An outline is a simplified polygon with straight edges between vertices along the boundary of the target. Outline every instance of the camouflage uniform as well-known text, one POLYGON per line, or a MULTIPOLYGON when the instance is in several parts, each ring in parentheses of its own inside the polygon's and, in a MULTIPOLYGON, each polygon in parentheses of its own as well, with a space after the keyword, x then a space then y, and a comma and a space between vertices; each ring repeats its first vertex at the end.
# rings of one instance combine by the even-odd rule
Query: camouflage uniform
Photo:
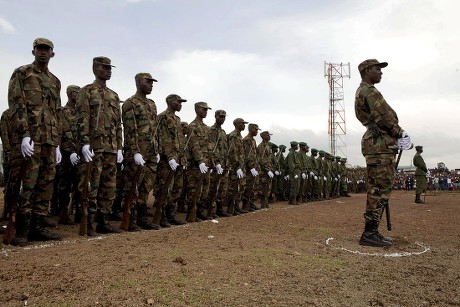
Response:
POLYGON ((9 187, 10 181, 10 167, 9 165, 12 152, 12 145, 10 142, 12 130, 10 116, 10 112, 8 108, 1 114, 0 125, 1 137, 3 149, 2 155, 4 184, 5 187, 3 191, 4 195, 4 206, 3 211, 2 218, 6 220, 9 214, 9 209, 8 204, 10 203, 11 195, 10 196, 11 188, 9 187))
POLYGON ((309 148, 306 142, 299 142, 300 148, 299 153, 299 157, 301 169, 301 173, 299 189, 298 201, 305 203, 310 198, 310 194, 309 173, 311 169, 311 163, 309 158, 307 154, 309 148))
POLYGON ((299 155, 297 151, 298 142, 293 141, 290 143, 291 147, 288 154, 286 158, 286 171, 289 176, 290 187, 289 192, 289 204, 297 205, 297 196, 299 192, 300 174, 301 167, 300 163, 300 159, 299 155))
POLYGON ((274 200, 277 194, 278 188, 278 179, 280 176, 280 168, 278 158, 277 160, 278 147, 277 145, 272 143, 271 146, 271 162, 273 166, 274 178, 272 178, 272 184, 269 198, 269 202, 275 201, 274 200))
POLYGON ((277 163, 278 167, 277 169, 279 173, 279 174, 276 178, 277 183, 277 187, 276 194, 278 199, 283 201, 287 200, 286 195, 286 181, 284 177, 285 177, 286 173, 285 169, 286 167, 285 158, 284 154, 286 147, 285 145, 280 145, 279 148, 280 149, 276 156, 277 163))
MULTIPOLYGON (((95 81, 91 84, 84 86, 79 93, 76 106, 78 139, 81 145, 89 144, 95 155, 92 159, 93 166, 90 178, 90 187, 88 201, 88 208, 93 212, 98 211, 104 216, 100 217, 107 219, 111 212, 112 203, 115 199, 116 193, 117 152, 122 149, 122 128, 121 123, 120 100, 118 94, 109 88, 101 85, 95 81)), ((99 64, 99 60, 95 57, 94 62, 99 64)), ((110 61, 106 57, 108 64, 101 65, 110 65, 110 61)))
POLYGON ((256 142, 251 134, 251 129, 255 129, 260 130, 256 124, 250 124, 248 125, 250 132, 243 138, 243 142, 245 157, 245 177, 246 177, 244 193, 243 194, 243 203, 242 210, 247 211, 258 209, 254 203, 257 192, 257 188, 258 184, 259 176, 253 176, 250 169, 255 169, 258 173, 260 170, 259 161, 257 151, 257 147, 256 142))
MULTIPOLYGON (((259 178, 259 184, 261 195, 261 208, 265 208, 269 207, 268 203, 268 199, 270 192, 271 187, 272 179, 269 175, 269 171, 273 178, 273 166, 271 156, 272 158, 272 151, 267 141, 262 140, 257 147, 257 153, 259 164, 260 169, 259 178)), ((271 135, 268 131, 264 131, 259 135, 266 135, 270 136, 271 135)))
POLYGON ((416 184, 416 197, 415 202, 418 203, 422 203, 420 196, 426 189, 427 182, 427 178, 426 175, 428 170, 421 154, 423 151, 423 147, 421 146, 417 146, 415 147, 417 151, 413 158, 413 164, 416 168, 415 174, 416 184))
POLYGON ((311 149, 310 163, 311 167, 311 171, 309 175, 309 179, 311 183, 312 191, 312 200, 319 200, 320 198, 320 187, 319 180, 320 182, 319 173, 319 169, 318 165, 319 161, 318 162, 317 156, 318 150, 314 148, 311 149))

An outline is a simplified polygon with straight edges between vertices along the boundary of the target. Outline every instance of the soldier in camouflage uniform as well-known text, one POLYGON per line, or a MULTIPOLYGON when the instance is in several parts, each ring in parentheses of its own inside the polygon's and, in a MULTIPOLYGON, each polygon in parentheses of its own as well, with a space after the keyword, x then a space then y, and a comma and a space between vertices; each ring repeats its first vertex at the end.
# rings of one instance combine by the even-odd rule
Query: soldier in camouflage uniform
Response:
POLYGON ((262 140, 257 147, 257 152, 260 170, 259 177, 259 186, 261 194, 261 208, 268 208, 268 198, 270 194, 272 179, 274 177, 272 159, 272 152, 271 148, 268 144, 272 134, 271 135, 268 131, 264 131, 260 133, 262 140))
POLYGON ((423 152, 423 146, 418 145, 420 146, 415 146, 416 152, 416 153, 413 158, 413 164, 416 168, 415 174, 416 184, 416 192, 415 203, 423 203, 423 202, 420 197, 421 193, 425 192, 427 183, 427 168, 423 158, 421 155, 423 152))
POLYGON ((289 193, 289 204, 293 205, 297 205, 297 196, 299 192, 300 176, 300 172, 301 168, 300 159, 298 152, 297 153, 298 147, 298 142, 294 141, 290 142, 291 147, 288 154, 286 158, 286 172, 289 177, 290 186, 289 193))
POLYGON ((341 158, 340 161, 341 174, 340 181, 340 196, 345 197, 350 197, 350 195, 348 193, 348 179, 349 181, 348 174, 348 170, 346 166, 347 158, 341 158))
POLYGON ((226 117, 226 112, 223 110, 217 110, 215 113, 215 123, 210 129, 210 134, 212 142, 215 159, 215 171, 211 175, 211 180, 209 198, 208 208, 213 206, 214 201, 216 205, 216 210, 215 214, 220 217, 226 217, 230 216, 223 210, 223 202, 226 197, 228 186, 228 177, 229 173, 227 164, 229 149, 228 151, 227 133, 222 129, 222 125, 225 121, 226 117))
POLYGON ((301 169, 301 174, 299 190, 298 199, 299 202, 305 203, 309 200, 310 196, 310 192, 309 173, 312 170, 310 158, 307 155, 309 148, 308 144, 305 142, 299 142, 300 149, 299 154, 301 169))
POLYGON ((278 200, 284 201, 288 200, 286 194, 286 182, 285 178, 286 174, 285 168, 286 168, 285 158, 284 154, 286 150, 286 146, 284 145, 279 145, 279 151, 276 157, 278 167, 275 173, 275 175, 277 171, 279 173, 276 178, 277 183, 277 187, 276 196, 278 200))
MULTIPOLYGON (((77 190, 79 181, 79 175, 77 165, 79 161, 74 137, 75 131, 76 110, 75 109, 76 101, 80 87, 75 85, 71 85, 67 87, 68 102, 60 111, 60 121, 62 130, 61 143, 62 162, 58 165, 55 181, 57 181, 55 197, 56 197, 59 211, 59 218, 58 223, 63 224, 73 224, 69 219, 68 213, 70 202, 70 196, 72 192, 77 190)), ((76 196, 74 193, 74 199, 76 196)))
POLYGON ((243 142, 245 159, 245 168, 246 172, 245 175, 246 179, 245 183, 245 187, 243 195, 243 201, 242 210, 247 212, 261 209, 255 205, 255 195, 257 195, 258 178, 260 169, 259 162, 259 158, 257 152, 257 146, 254 137, 257 136, 259 128, 257 124, 250 123, 248 126, 248 134, 243 138, 243 142))
POLYGON ((153 86, 153 82, 158 82, 148 73, 139 73, 135 75, 136 93, 125 101, 122 108, 122 117, 124 137, 124 153, 125 157, 124 168, 122 174, 122 181, 124 184, 122 190, 122 207, 124 208, 128 194, 132 184, 138 184, 137 188, 138 194, 132 205, 130 220, 128 231, 136 231, 141 229, 160 229, 160 226, 150 222, 147 217, 147 208, 148 196, 154 189, 156 182, 158 156, 157 127, 157 110, 155 102, 146 96, 152 93, 153 86), (137 182, 134 182, 135 175, 139 170, 140 174, 137 182), (135 216, 138 220, 136 225, 135 216))
POLYGON ((9 109, 7 109, 1 114, 0 125, 1 137, 3 150, 2 155, 3 173, 4 185, 5 187, 3 191, 4 195, 4 204, 2 216, 2 219, 7 220, 9 216, 9 204, 11 200, 11 189, 9 185, 11 181, 10 174, 10 169, 9 165, 12 152, 12 145, 9 141, 12 139, 12 135, 11 118, 10 120, 11 115, 9 109))
POLYGON ((245 130, 245 125, 249 123, 240 118, 236 118, 233 122, 235 129, 229 134, 227 136, 229 151, 228 155, 229 181, 227 201, 228 206, 226 212, 230 215, 238 215, 242 213, 247 213, 247 211, 243 211, 239 206, 241 196, 244 186, 244 174, 245 160, 243 138, 241 132, 245 130))
POLYGON ((272 178, 272 182, 270 194, 268 199, 269 203, 273 202, 276 198, 277 193, 278 189, 278 178, 280 175, 279 168, 279 162, 277 159, 278 148, 279 148, 277 144, 271 143, 271 161, 273 168, 274 177, 272 178))
MULTIPOLYGON (((210 175, 208 171, 209 166, 212 166, 214 162, 213 144, 210 135, 210 128, 202 120, 207 117, 207 112, 211 109, 206 102, 197 102, 194 107, 195 107, 196 118, 188 125, 187 137, 190 143, 186 151, 187 157, 187 187, 186 202, 191 207, 196 188, 200 190, 197 192, 198 198, 196 214, 195 220, 199 221, 208 219, 206 214, 204 212, 205 206, 208 202, 210 175)), ((190 214, 191 210, 187 213, 190 214)))
MULTIPOLYGON (((186 190, 185 186, 186 188, 185 177, 186 169, 181 168, 179 171, 182 172, 183 182, 182 186, 179 188, 181 189, 180 196, 177 200, 177 204, 178 208, 177 207, 177 212, 183 213, 187 212, 185 208, 186 190)), ((180 124, 182 133, 183 135, 182 140, 183 138, 182 144, 185 144, 187 139, 188 122, 182 121, 180 124)))
POLYGON ((158 115, 158 133, 160 160, 158 164, 157 183, 158 187, 155 194, 156 206, 161 206, 161 212, 160 227, 170 227, 170 221, 174 223, 175 211, 174 213, 175 204, 179 199, 184 189, 184 171, 187 161, 184 152, 186 146, 186 140, 184 135, 180 117, 176 115, 176 112, 180 112, 182 108, 182 103, 188 101, 175 94, 171 94, 166 97, 167 109, 158 115), (166 193, 166 204, 159 204, 158 201, 161 197, 162 193, 166 193), (169 175, 173 176, 169 186, 166 186, 166 180, 169 175))
POLYGON ((18 199, 18 209, 16 219, 16 237, 11 244, 22 246, 27 245, 29 240, 60 240, 61 236, 44 228, 44 222, 53 192, 53 182, 55 174, 55 165, 60 162, 61 156, 59 145, 60 141, 60 127, 56 112, 61 106, 60 92, 61 86, 59 79, 50 72, 48 68, 49 61, 54 55, 54 44, 46 38, 36 38, 33 43, 33 54, 35 59, 32 64, 21 66, 14 71, 9 82, 8 95, 8 102, 11 115, 12 138, 10 141, 12 146, 11 167, 11 178, 18 178, 22 163, 26 163, 26 169, 23 179, 22 191, 18 199))
POLYGON ((319 162, 317 158, 318 154, 318 150, 316 148, 312 148, 311 151, 310 162, 311 166, 311 170, 309 174, 309 178, 311 182, 312 192, 312 197, 311 195, 312 200, 316 201, 320 200, 320 186, 321 188, 319 177, 319 162))
MULTIPOLYGON (((95 235, 92 222, 95 212, 97 224, 96 232, 103 233, 118 233, 123 231, 109 224, 112 205, 116 195, 116 183, 117 163, 123 162, 122 147, 122 128, 121 123, 120 100, 118 94, 106 86, 107 81, 111 78, 112 70, 111 59, 102 56, 93 58, 93 71, 96 81, 83 87, 79 92, 76 105, 77 121, 77 137, 82 147, 82 154, 86 162, 93 162, 92 171, 90 175, 90 188, 88 198, 88 224, 87 233, 89 237, 95 235)), ((78 189, 83 190, 82 186, 78 189)))
POLYGON ((381 69, 389 64, 372 59, 359 64, 358 68, 361 75, 362 81, 355 94, 355 112, 357 119, 368 129, 362 137, 361 150, 366 160, 367 170, 367 197, 366 210, 364 214, 365 228, 360 240, 360 245, 381 246, 392 246, 391 240, 382 236, 378 231, 379 222, 384 209, 388 203, 392 189, 393 180, 395 172, 395 156, 399 148, 409 148, 410 139, 405 131, 399 126, 397 114, 373 85, 380 82, 382 73, 381 69))

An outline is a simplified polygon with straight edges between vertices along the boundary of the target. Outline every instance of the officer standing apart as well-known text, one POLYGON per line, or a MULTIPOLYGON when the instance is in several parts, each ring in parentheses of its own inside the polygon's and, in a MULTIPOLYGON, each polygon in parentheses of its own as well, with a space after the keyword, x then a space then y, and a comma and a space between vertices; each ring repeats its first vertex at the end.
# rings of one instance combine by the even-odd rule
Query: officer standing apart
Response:
POLYGON ((426 189, 427 181, 427 168, 423 158, 421 155, 423 152, 423 146, 415 146, 416 152, 416 153, 413 158, 413 164, 416 168, 415 174, 416 184, 416 192, 415 203, 423 203, 423 202, 420 197, 422 192, 423 193, 426 189))
POLYGON ((381 235, 378 231, 379 222, 385 206, 387 205, 390 197, 395 170, 395 157, 398 149, 411 149, 410 136, 399 126, 396 112, 390 107, 381 94, 373 85, 381 81, 382 74, 381 69, 387 66, 386 62, 380 62, 375 59, 369 59, 359 64, 358 68, 361 75, 362 81, 355 94, 355 113, 357 118, 367 129, 362 138, 361 149, 366 160, 368 181, 366 210, 364 214, 365 222, 365 229, 359 242, 360 245, 383 247, 393 245, 391 240, 381 235))
POLYGON ((111 78, 112 70, 111 59, 102 56, 93 58, 93 72, 96 80, 91 84, 85 86, 79 92, 76 105, 78 138, 82 146, 82 155, 87 163, 92 161, 93 166, 90 178, 90 187, 88 201, 88 235, 95 235, 91 223, 91 219, 97 210, 96 219, 97 223, 96 232, 103 233, 117 233, 123 231, 110 225, 108 221, 112 205, 116 195, 116 183, 117 163, 123 162, 122 147, 122 135, 120 102, 118 94, 106 86, 106 82, 111 78))

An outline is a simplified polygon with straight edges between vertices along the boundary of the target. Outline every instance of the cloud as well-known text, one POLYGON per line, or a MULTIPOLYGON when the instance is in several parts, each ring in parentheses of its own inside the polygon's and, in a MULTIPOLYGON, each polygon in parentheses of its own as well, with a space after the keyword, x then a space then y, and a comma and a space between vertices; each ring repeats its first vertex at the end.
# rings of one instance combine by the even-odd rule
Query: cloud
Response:
POLYGON ((6 19, 4 17, 0 17, 0 29, 3 33, 7 33, 7 34, 16 32, 16 30, 14 26, 6 19))

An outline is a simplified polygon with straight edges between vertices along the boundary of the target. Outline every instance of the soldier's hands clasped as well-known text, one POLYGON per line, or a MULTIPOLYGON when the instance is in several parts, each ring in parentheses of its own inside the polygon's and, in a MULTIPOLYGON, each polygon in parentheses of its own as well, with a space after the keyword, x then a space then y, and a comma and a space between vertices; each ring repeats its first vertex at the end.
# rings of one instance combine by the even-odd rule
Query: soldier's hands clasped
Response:
POLYGON ((173 171, 177 171, 176 170, 179 165, 175 160, 176 159, 172 159, 168 161, 168 163, 170 167, 173 171))
POLYGON ((134 160, 136 165, 140 166, 144 166, 145 162, 145 161, 140 153, 135 153, 134 156, 134 160))
POLYGON ((34 142, 30 140, 32 139, 29 137, 25 137, 22 139, 21 150, 21 151, 24 157, 29 157, 33 154, 34 150, 34 142))
POLYGON ((92 157, 94 156, 94 151, 92 150, 90 150, 90 146, 91 145, 87 144, 82 147, 82 154, 86 162, 88 162, 92 161, 92 157))

